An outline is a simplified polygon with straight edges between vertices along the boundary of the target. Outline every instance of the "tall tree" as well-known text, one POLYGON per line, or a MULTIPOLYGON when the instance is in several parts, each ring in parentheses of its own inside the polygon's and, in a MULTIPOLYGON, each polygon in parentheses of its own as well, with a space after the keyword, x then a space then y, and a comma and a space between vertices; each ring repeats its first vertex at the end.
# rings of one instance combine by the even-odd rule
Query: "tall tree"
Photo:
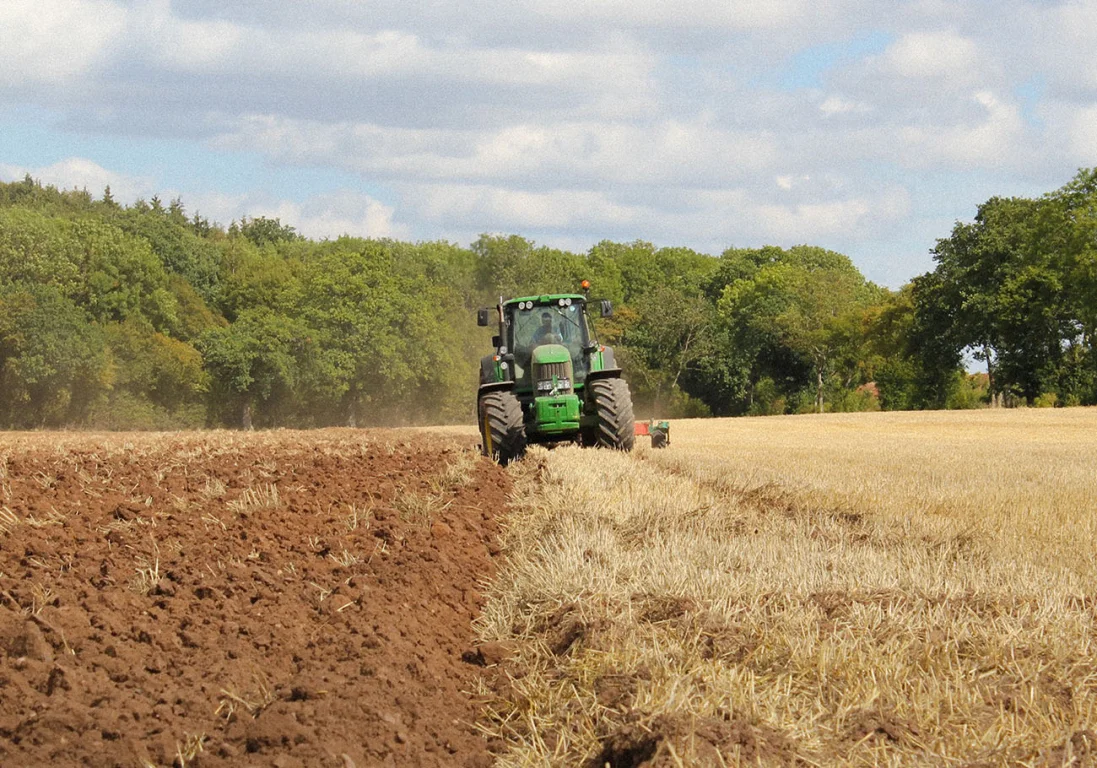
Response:
POLYGON ((100 329, 92 323, 85 312, 53 286, 16 284, 0 287, 0 394, 0 423, 16 427, 56 427, 79 422, 85 417, 92 402, 107 386, 105 345, 100 329))
POLYGON ((879 289, 867 282, 846 256, 820 248, 799 246, 787 251, 768 249, 763 253, 740 253, 731 255, 737 263, 721 266, 723 273, 743 275, 724 287, 718 307, 739 343, 751 351, 759 366, 754 376, 772 378, 774 364, 782 361, 782 349, 810 365, 814 388, 814 407, 819 413, 825 409, 825 395, 828 378, 838 373, 839 353, 848 339, 847 327, 851 321, 850 313, 856 313, 879 297, 879 289))

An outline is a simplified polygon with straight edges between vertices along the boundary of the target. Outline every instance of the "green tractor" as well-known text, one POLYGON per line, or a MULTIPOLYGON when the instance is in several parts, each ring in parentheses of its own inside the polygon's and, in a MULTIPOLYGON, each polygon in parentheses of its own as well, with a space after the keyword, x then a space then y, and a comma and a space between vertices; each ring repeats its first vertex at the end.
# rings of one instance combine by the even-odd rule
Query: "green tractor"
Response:
POLYGON ((590 301, 585 294, 553 294, 501 300, 497 307, 478 310, 478 324, 484 327, 498 322, 499 332, 493 339, 495 353, 482 358, 477 410, 483 453, 504 464, 523 456, 528 443, 578 442, 586 446, 600 446, 627 451, 634 448, 634 419, 630 390, 616 364, 612 348, 600 345, 595 339, 589 309, 595 303, 601 317, 613 316, 609 300, 590 301))

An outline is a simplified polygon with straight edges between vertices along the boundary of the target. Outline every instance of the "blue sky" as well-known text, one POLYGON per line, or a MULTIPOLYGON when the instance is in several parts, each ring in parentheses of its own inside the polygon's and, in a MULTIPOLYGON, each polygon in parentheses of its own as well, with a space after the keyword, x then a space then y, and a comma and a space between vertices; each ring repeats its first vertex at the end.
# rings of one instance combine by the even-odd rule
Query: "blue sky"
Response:
POLYGON ((349 234, 469 243, 483 232, 519 233, 545 244, 582 251, 603 239, 683 245, 716 254, 730 246, 817 244, 845 252, 873 280, 894 287, 932 267, 929 248, 991 195, 1037 195, 1066 183, 1078 169, 1097 164, 1097 2, 1022 2, 735 0, 606 0, 602 2, 495 0, 436 3, 258 0, 228 4, 208 0, 5 0, 0 5, 0 180, 28 173, 51 183, 99 192, 109 183, 117 199, 181 196, 187 208, 224 223, 244 215, 276 216, 314 238, 349 234))

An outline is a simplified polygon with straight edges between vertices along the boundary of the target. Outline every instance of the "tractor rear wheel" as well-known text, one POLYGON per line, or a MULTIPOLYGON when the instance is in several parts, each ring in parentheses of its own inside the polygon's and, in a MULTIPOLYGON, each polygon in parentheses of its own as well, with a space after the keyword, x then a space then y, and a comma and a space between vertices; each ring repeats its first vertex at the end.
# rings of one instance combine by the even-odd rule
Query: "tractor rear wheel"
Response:
POLYGON ((596 445, 626 451, 632 450, 635 439, 634 415, 630 391, 626 380, 618 378, 596 380, 588 384, 587 408, 597 416, 597 424, 588 441, 596 445))
POLYGON ((489 457, 505 466, 511 461, 522 458, 526 449, 527 442, 522 411, 517 397, 510 391, 492 391, 480 397, 478 405, 479 424, 482 440, 482 454, 489 457))

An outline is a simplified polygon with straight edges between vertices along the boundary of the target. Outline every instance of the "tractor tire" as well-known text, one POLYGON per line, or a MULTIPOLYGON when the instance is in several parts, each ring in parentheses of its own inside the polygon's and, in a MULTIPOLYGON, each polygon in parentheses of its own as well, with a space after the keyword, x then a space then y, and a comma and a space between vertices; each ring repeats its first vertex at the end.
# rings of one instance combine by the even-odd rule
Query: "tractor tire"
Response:
POLYGON ((655 430, 651 432, 651 445, 653 449, 659 449, 667 447, 669 441, 667 433, 660 430, 655 430))
POLYGON ((482 454, 491 458, 505 467, 509 462, 522 458, 526 449, 527 441, 522 411, 517 397, 510 391, 494 391, 484 394, 478 401, 478 417, 482 440, 482 454))
POLYGON ((635 441, 635 431, 633 409, 630 391, 626 380, 618 378, 596 380, 588 384, 587 408, 597 416, 597 425, 589 437, 587 442, 598 446, 631 452, 635 441))

